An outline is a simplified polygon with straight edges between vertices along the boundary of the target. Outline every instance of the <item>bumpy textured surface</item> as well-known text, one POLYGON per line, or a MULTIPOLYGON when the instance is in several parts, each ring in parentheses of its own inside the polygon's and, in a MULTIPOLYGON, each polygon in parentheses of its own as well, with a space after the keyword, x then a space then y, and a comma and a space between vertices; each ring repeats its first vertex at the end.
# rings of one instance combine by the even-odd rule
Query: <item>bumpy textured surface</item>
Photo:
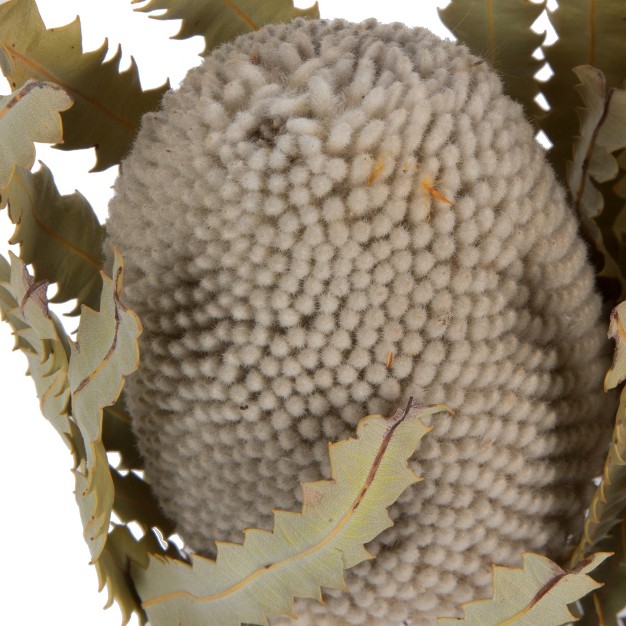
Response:
POLYGON ((411 396, 429 403, 446 402, 457 415, 437 414, 412 466, 425 480, 407 491, 390 511, 396 524, 369 547, 381 556, 346 573, 351 593, 328 592, 325 607, 313 601, 297 602, 301 625, 432 625, 434 616, 458 615, 458 603, 490 595, 491 563, 519 565, 523 549, 559 557, 569 535, 580 530, 583 509, 609 433, 610 408, 600 388, 610 348, 592 271, 573 216, 518 105, 502 95, 499 78, 464 47, 398 24, 297 21, 293 24, 267 27, 220 48, 187 76, 179 91, 166 95, 163 111, 146 117, 133 152, 125 162, 110 206, 109 237, 127 259, 126 299, 145 324, 140 371, 128 383, 128 399, 149 477, 163 506, 191 547, 211 554, 214 539, 241 540, 243 527, 271 527, 271 508, 296 509, 300 500, 299 482, 329 477, 327 440, 350 437, 360 416, 371 413, 391 414, 411 396))

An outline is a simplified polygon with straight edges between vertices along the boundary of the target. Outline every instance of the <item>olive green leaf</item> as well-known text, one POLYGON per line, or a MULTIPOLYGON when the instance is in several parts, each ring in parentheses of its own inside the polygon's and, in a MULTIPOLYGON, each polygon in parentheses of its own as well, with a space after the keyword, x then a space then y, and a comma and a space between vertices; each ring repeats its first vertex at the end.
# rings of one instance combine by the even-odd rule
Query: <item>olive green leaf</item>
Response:
POLYGON ((143 460, 138 450, 136 438, 131 426, 131 419, 126 410, 124 399, 124 393, 123 391, 116 403, 112 406, 104 408, 102 440, 106 450, 109 452, 118 452, 121 458, 119 465, 119 469, 143 469, 144 465, 143 460))
POLYGON ((573 159, 567 163, 567 181, 575 209, 587 236, 604 258, 604 265, 598 275, 618 280, 622 290, 622 295, 626 295, 626 276, 624 268, 619 264, 619 245, 611 245, 612 241, 607 238, 607 229, 599 227, 596 220, 603 212, 606 197, 596 185, 614 180, 619 173, 619 165, 613 153, 626 148, 626 89, 607 88, 605 79, 601 71, 591 66, 581 66, 573 69, 580 82, 576 87, 585 107, 579 107, 580 127, 579 135, 574 142, 573 159))
POLYGON ((582 599, 581 603, 583 611, 583 615, 577 625, 582 626, 624 626, 617 616, 626 606, 626 520, 622 520, 621 524, 614 528, 610 536, 601 542, 602 550, 614 552, 614 556, 602 563, 594 572, 594 578, 599 582, 603 582, 603 586, 582 599))
POLYGON ((102 411, 104 407, 113 405, 120 394, 125 378, 137 368, 139 360, 137 339, 141 331, 141 323, 135 314, 127 309, 120 300, 123 277, 123 259, 115 250, 112 279, 103 274, 103 285, 99 312, 86 307, 82 308, 76 344, 72 344, 68 375, 72 394, 73 416, 88 442, 98 441, 102 434, 102 411))
POLYGON ((28 271, 23 261, 10 252, 10 265, 2 256, 0 266, 0 311, 3 317, 13 328, 17 347, 23 351, 29 363, 28 374, 33 378, 39 399, 42 413, 50 422, 75 455, 76 451, 71 445, 71 431, 68 414, 69 394, 69 386, 66 373, 68 365, 69 341, 59 321, 48 308, 45 283, 36 283, 28 271))
POLYGON ((71 393, 72 415, 83 437, 86 457, 84 465, 75 472, 77 483, 76 495, 85 525, 86 538, 92 554, 92 560, 96 560, 104 547, 112 508, 114 487, 102 441, 103 408, 115 404, 124 383, 124 378, 137 368, 139 361, 137 339, 141 331, 141 325, 136 315, 124 307, 120 300, 123 274, 123 260, 115 250, 112 279, 103 274, 103 285, 99 312, 83 306, 75 344, 72 343, 68 374, 71 393))
POLYGON ((448 409, 442 405, 425 407, 411 401, 405 410, 399 410, 391 419, 376 415, 359 420, 356 438, 329 444, 332 480, 302 484, 303 512, 274 511, 274 532, 246 529, 243 544, 217 542, 216 561, 193 555, 191 565, 159 556, 151 556, 147 569, 133 568, 133 577, 152 626, 219 624, 223 626, 238 626, 243 623, 266 624, 270 615, 293 615, 294 596, 321 599, 321 586, 345 590, 343 571, 373 557, 363 546, 392 524, 386 510, 408 486, 420 480, 407 466, 407 461, 430 428, 420 422, 420 417, 448 409))
POLYGON ((572 138, 578 133, 578 122, 572 102, 575 97, 576 76, 571 72, 574 67, 582 65, 594 66, 604 74, 608 88, 621 87, 626 73, 626 4, 621 0, 608 0, 601 2, 594 0, 560 0, 556 9, 548 14, 558 37, 554 44, 543 47, 544 56, 555 74, 540 87, 551 108, 540 124, 554 146, 547 154, 561 179, 565 178, 566 161, 570 158, 572 138))
MULTIPOLYGON (((208 54, 216 47, 245 33, 257 30, 265 24, 290 21, 296 17, 319 18, 319 11, 317 3, 307 9, 298 9, 293 6, 293 0, 265 0, 261 3, 257 0, 149 0, 145 5, 135 10, 146 12, 165 10, 161 15, 149 16, 158 19, 182 19, 182 25, 175 38, 183 39, 198 35, 204 36, 206 44, 202 55, 208 54)), ((133 5, 144 0, 132 0, 133 5)))
POLYGON ((438 619, 438 626, 534 626, 559 626, 570 623, 575 617, 568 608, 568 604, 573 603, 601 586, 587 575, 611 555, 608 553, 596 553, 580 563, 568 572, 546 557, 531 553, 523 553, 523 565, 522 569, 493 566, 493 598, 470 602, 462 605, 465 614, 465 618, 448 618, 438 619))
MULTIPOLYGON (((574 566, 590 552, 597 549, 598 545, 622 519, 626 502, 626 390, 622 389, 613 435, 606 460, 601 480, 593 495, 585 521, 582 537, 569 563, 574 566)), ((615 350, 613 363, 606 375, 604 384, 605 390, 614 388, 626 379, 626 332, 624 328, 626 317, 626 301, 612 311, 608 336, 615 340, 615 350)))
POLYGON ((131 563, 144 569, 148 566, 150 554, 159 554, 174 559, 185 560, 183 556, 170 541, 163 547, 153 531, 147 531, 140 540, 135 539, 126 526, 114 525, 113 529, 109 534, 104 550, 96 563, 100 591, 107 585, 109 597, 105 608, 110 607, 115 600, 120 607, 123 619, 122 626, 128 623, 133 613, 137 615, 140 625, 147 624, 147 617, 142 607, 141 602, 131 575, 131 563))
POLYGON ((442 21, 460 41, 469 47, 473 54, 487 59, 503 80, 505 93, 522 103, 529 118, 535 118, 540 110, 534 99, 540 91, 534 76, 540 68, 543 62, 532 57, 533 52, 542 45, 545 35, 533 32, 530 27, 545 8, 545 2, 535 4, 526 0, 453 0, 443 9, 439 9, 439 14, 442 21))
POLYGON ((133 584, 130 574, 130 565, 132 560, 145 568, 148 562, 148 552, 145 546, 136 540, 127 527, 116 525, 109 534, 105 547, 96 563, 100 592, 106 586, 108 590, 108 598, 105 608, 109 608, 116 600, 122 613, 122 626, 126 625, 130 620, 133 614, 137 615, 139 622, 142 626, 147 623, 147 618, 141 606, 141 602, 133 584))
MULTIPOLYGON (((0 96, 0 144, 3 148, 0 152, 0 192, 3 196, 7 184, 16 165, 31 169, 35 158, 35 148, 33 142, 60 143, 63 136, 60 112, 68 109, 72 104, 72 98, 61 88, 53 83, 35 80, 28 80, 9 96, 0 96)), ((4 199, 0 199, 0 207, 4 206, 4 199)))
POLYGON ((174 527, 171 521, 163 514, 149 485, 136 474, 132 472, 123 475, 114 469, 111 470, 115 491, 113 508, 119 519, 125 523, 133 521, 139 522, 145 533, 154 527, 158 528, 164 536, 170 536, 174 531, 174 527))
POLYGON ((33 174, 24 168, 17 167, 7 188, 5 196, 8 202, 10 219, 17 227, 9 243, 20 244, 20 256, 24 262, 33 266, 36 281, 45 280, 51 283, 57 283, 58 290, 51 302, 65 302, 76 297, 77 305, 74 314, 79 313, 82 303, 95 309, 99 304, 102 281, 100 274, 104 231, 88 201, 78 192, 64 196, 60 195, 49 170, 42 162, 40 170, 33 174))
POLYGON ((88 465, 86 459, 81 460, 78 468, 74 470, 75 482, 75 496, 83 526, 83 535, 92 556, 91 563, 95 564, 101 555, 107 541, 107 536, 114 499, 114 488, 105 450, 101 441, 87 442, 83 437, 85 454, 89 457, 88 465))
POLYGON ((58 147, 65 150, 96 147, 97 160, 94 171, 100 171, 120 162, 132 145, 143 114, 159 108, 162 97, 170 84, 152 90, 142 91, 136 64, 132 61, 130 68, 120 72, 121 49, 110 60, 104 61, 108 48, 106 41, 97 51, 83 53, 81 29, 79 19, 65 26, 47 30, 34 0, 10 0, 0 5, 0 66, 14 89, 21 86, 30 78, 49 81, 61 86, 74 100, 74 106, 63 114, 64 140, 58 147))

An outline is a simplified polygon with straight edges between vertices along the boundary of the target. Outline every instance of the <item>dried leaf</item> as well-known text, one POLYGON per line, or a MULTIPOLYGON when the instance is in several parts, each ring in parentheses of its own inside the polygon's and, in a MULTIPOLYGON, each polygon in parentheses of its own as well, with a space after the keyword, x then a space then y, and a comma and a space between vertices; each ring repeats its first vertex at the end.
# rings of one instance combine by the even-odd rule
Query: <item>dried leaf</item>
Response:
POLYGON ((120 300, 123 272, 123 260, 115 250, 112 280, 103 274, 103 285, 99 312, 94 311, 83 305, 77 336, 77 344, 72 344, 68 373, 71 393, 72 415, 84 438, 86 457, 85 466, 77 471, 77 498, 81 509, 92 510, 86 518, 90 525, 86 536, 92 555, 92 560, 96 560, 104 546, 113 500, 113 484, 102 440, 103 408, 114 404, 120 394, 125 378, 137 368, 139 361, 137 339, 141 331, 141 325, 136 315, 124 307, 120 300))
POLYGON ((36 281, 44 280, 58 285, 58 290, 51 302, 64 302, 76 298, 78 302, 74 314, 79 313, 82 303, 94 309, 98 307, 102 285, 100 270, 102 266, 102 250, 104 231, 88 201, 78 192, 63 197, 59 194, 49 169, 42 163, 39 171, 34 174, 20 167, 16 168, 6 191, 10 218, 17 227, 9 243, 20 243, 20 255, 24 262, 33 265, 36 281))
POLYGON ((103 427, 102 440, 106 450, 109 452, 118 452, 121 457, 119 469, 143 469, 144 465, 143 461, 137 447, 137 442, 134 432, 131 427, 131 419, 126 411, 123 391, 116 403, 112 406, 104 408, 103 419, 103 427))
POLYGON ((572 570, 566 571, 546 557, 531 553, 523 553, 523 568, 519 569, 493 566, 493 595, 491 599, 480 600, 463 604, 465 618, 438 619, 438 626, 543 626, 559 626, 569 623, 575 617, 568 608, 568 604, 573 603, 601 586, 587 575, 609 557, 611 553, 597 553, 580 563, 572 570))
POLYGON ((147 623, 147 618, 142 608, 141 603, 130 577, 130 560, 135 560, 140 564, 147 564, 147 554, 125 526, 116 526, 109 535, 104 549, 96 564, 99 582, 99 592, 106 586, 108 590, 108 598, 105 608, 109 608, 115 599, 118 604, 122 613, 122 625, 128 624, 133 614, 137 615, 139 622, 142 626, 147 623))
POLYGON ((615 340, 615 349, 613 362, 605 377, 604 384, 605 391, 615 388, 626 379, 626 331, 622 320, 626 320, 626 301, 618 305, 612 312, 609 326, 608 337, 615 340))
MULTIPOLYGON (((183 39, 198 35, 205 37, 206 46, 201 55, 207 55, 217 46, 233 39, 242 34, 257 30, 265 24, 290 21, 296 17, 319 18, 319 11, 317 3, 307 9, 294 8, 292 0, 265 0, 261 2, 254 0, 150 0, 136 11, 149 12, 164 10, 162 14, 151 16, 157 19, 182 19, 182 25, 175 38, 183 39)), ((133 5, 144 0, 133 0, 133 5)))
POLYGON ((541 111, 533 100, 540 91, 534 76, 540 68, 543 62, 532 57, 533 52, 542 45, 546 34, 538 34, 531 30, 532 25, 545 8, 545 2, 535 4, 524 0, 453 0, 443 9, 439 9, 439 14, 442 21, 461 42, 468 46, 472 53, 488 60, 503 80, 505 93, 519 101, 524 106, 527 116, 533 118, 541 111))
POLYGON ((34 378, 44 415, 50 420, 74 453, 75 463, 76 497, 87 543, 98 571, 101 587, 106 583, 109 588, 109 605, 114 599, 119 602, 126 624, 134 611, 141 620, 144 615, 128 573, 130 557, 147 567, 149 552, 159 552, 174 558, 183 558, 170 543, 165 550, 151 532, 137 543, 126 529, 108 534, 112 508, 115 502, 123 517, 136 519, 146 527, 161 525, 166 535, 172 527, 160 513, 147 485, 136 476, 123 477, 117 484, 119 492, 114 495, 114 485, 104 446, 99 437, 93 436, 102 413, 103 404, 116 401, 124 374, 137 364, 137 337, 140 326, 134 315, 126 311, 119 301, 122 273, 121 259, 116 252, 114 267, 115 281, 105 277, 99 314, 84 307, 78 334, 79 347, 71 343, 58 320, 48 309, 45 282, 35 282, 21 259, 11 253, 11 265, 0 255, 0 313, 14 328, 19 346, 25 353, 29 362, 29 372, 34 378), (73 398, 73 416, 68 415, 71 382, 73 398), (92 356, 100 361, 84 377, 82 372, 93 364, 92 356), (71 419, 78 417, 83 430, 71 419), (103 356, 103 344, 109 347, 103 356))
POLYGON ((89 465, 85 460, 81 461, 79 467, 74 470, 75 482, 75 496, 83 526, 83 536, 89 548, 92 558, 91 563, 95 564, 101 555, 107 541, 107 536, 114 499, 114 488, 105 450, 101 441, 87 442, 83 436, 85 453, 89 458, 89 465))
POLYGON ((602 549, 613 552, 614 556, 604 562, 594 573, 594 578, 599 582, 604 582, 603 586, 584 598, 581 603, 584 612, 577 626, 623 626, 623 622, 616 616, 626 607, 626 521, 622 520, 621 524, 614 529, 610 537, 602 543, 602 549))
POLYGON ((47 30, 34 0, 10 0, 0 5, 0 65, 14 89, 21 86, 30 78, 49 81, 61 86, 74 100, 74 106, 63 115, 64 143, 56 146, 65 150, 96 147, 97 160, 94 171, 100 171, 120 162, 129 150, 135 138, 143 113, 159 108, 162 97, 169 85, 146 91, 141 89, 137 67, 133 59, 129 69, 119 72, 121 49, 110 60, 104 61, 108 48, 107 41, 97 50, 83 54, 80 22, 78 18, 69 25, 47 30))
POLYGON ((146 533, 153 527, 158 528, 164 536, 169 537, 174 531, 174 525, 162 512, 157 500, 148 484, 133 472, 128 472, 125 476, 115 470, 111 469, 115 492, 113 508, 119 519, 125 523, 137 521, 146 533))
MULTIPOLYGON (((29 169, 33 166, 35 156, 34 142, 56 143, 62 141, 63 136, 60 112, 68 109, 72 104, 72 98, 57 85, 45 81, 28 80, 18 89, 8 96, 0 96, 0 144, 3 148, 0 152, 0 192, 2 196, 16 165, 29 169)), ((4 198, 0 202, 0 209, 4 204, 4 198)))
MULTIPOLYGON (((622 519, 626 502, 626 389, 622 389, 613 435, 606 460, 601 480, 593 495, 583 529, 583 535, 570 560, 570 565, 574 565, 583 559, 589 553, 597 549, 599 545, 622 519)), ((604 385, 605 391, 614 388, 626 379, 626 334, 622 321, 626 318, 626 302, 619 304, 612 312, 608 336, 616 341, 613 363, 605 377, 604 385)))
POLYGON ((147 617, 141 605, 140 599, 131 576, 131 563, 143 568, 147 568, 150 554, 159 554, 183 560, 182 556, 173 544, 169 543, 164 548, 152 531, 146 533, 140 540, 136 540, 126 526, 115 525, 109 536, 105 547, 96 564, 98 575, 100 592, 107 585, 109 597, 105 608, 110 607, 115 599, 120 607, 123 619, 122 626, 128 623, 134 612, 142 626, 147 623, 147 617))
POLYGON ((71 444, 71 431, 68 414, 69 388, 67 376, 69 341, 58 319, 49 311, 45 289, 46 283, 36 283, 28 271, 23 261, 10 252, 10 265, 2 258, 0 277, 0 311, 3 317, 13 328, 18 347, 24 352, 29 364, 29 373, 33 379, 40 402, 41 411, 54 427, 76 456, 77 452, 71 444))
POLYGON ((626 90, 613 88, 607 89, 604 75, 597 69, 590 66, 574 67, 574 72, 581 82, 576 88, 585 106, 577 108, 580 119, 580 130, 573 147, 573 160, 567 162, 567 182, 581 223, 593 245, 604 257, 604 265, 598 275, 618 280, 622 289, 622 293, 626 293, 626 274, 618 262, 618 250, 607 247, 606 235, 597 224, 596 219, 602 213, 605 203, 603 194, 594 183, 603 183, 614 180, 619 170, 618 163, 613 153, 626 147, 626 90))
POLYGON ((399 410, 393 418, 370 416, 363 418, 357 426, 357 437, 329 445, 332 480, 302 484, 304 503, 302 513, 275 511, 274 532, 246 529, 243 545, 218 541, 216 561, 193 555, 191 565, 159 556, 151 556, 148 569, 133 568, 133 576, 151 624, 161 626, 183 623, 187 626, 210 624, 237 626, 241 624, 266 624, 270 615, 293 615, 293 600, 295 596, 321 599, 321 586, 345 590, 343 570, 372 557, 363 546, 392 524, 386 510, 408 486, 420 480, 407 466, 408 460, 429 428, 420 423, 420 417, 447 409, 442 405, 426 407, 410 402, 406 410, 399 410))
POLYGON ((566 163, 571 154, 571 143, 579 128, 577 117, 572 102, 575 97, 576 76, 571 72, 574 67, 582 65, 593 66, 603 73, 609 88, 620 87, 626 74, 626 4, 621 0, 606 0, 600 3, 593 0, 560 0, 556 9, 549 12, 549 17, 558 37, 554 44, 541 48, 554 74, 541 88, 551 108, 541 121, 541 126, 554 145, 548 155, 560 178, 564 180, 566 163))

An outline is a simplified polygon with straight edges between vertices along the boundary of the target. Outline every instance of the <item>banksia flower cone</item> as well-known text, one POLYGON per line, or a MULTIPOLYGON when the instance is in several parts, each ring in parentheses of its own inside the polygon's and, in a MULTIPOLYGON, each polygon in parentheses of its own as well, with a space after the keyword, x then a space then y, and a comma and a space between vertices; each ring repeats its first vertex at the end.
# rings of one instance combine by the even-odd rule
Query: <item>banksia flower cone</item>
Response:
POLYGON ((373 413, 391 414, 411 397, 425 403, 446 403, 456 414, 438 413, 411 465, 425 479, 405 492, 389 512, 395 524, 367 547, 377 557, 346 572, 349 593, 327 592, 324 606, 311 599, 295 602, 300 625, 434 625, 436 616, 457 616, 460 602, 491 595, 491 564, 520 565, 522 551, 536 551, 558 559, 578 533, 609 436, 612 399, 602 393, 602 378, 611 354, 592 268, 575 218, 519 105, 503 94, 498 76, 463 46, 395 23, 296 20, 290 24, 269 26, 220 47, 186 77, 179 90, 167 94, 161 111, 146 116, 133 151, 124 163, 110 207, 108 238, 126 256, 126 300, 143 321, 140 370, 128 381, 127 400, 149 480, 163 508, 194 551, 212 555, 215 540, 241 541, 243 527, 272 528, 272 508, 297 510, 301 501, 300 482, 330 477, 326 441, 350 437, 360 416, 373 413))

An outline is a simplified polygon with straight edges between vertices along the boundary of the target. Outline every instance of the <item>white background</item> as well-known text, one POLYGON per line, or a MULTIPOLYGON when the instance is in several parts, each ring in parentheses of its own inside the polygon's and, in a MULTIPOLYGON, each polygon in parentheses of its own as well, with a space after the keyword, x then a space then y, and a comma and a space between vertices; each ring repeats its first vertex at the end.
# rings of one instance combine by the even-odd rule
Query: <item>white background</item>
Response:
MULTIPOLYGON (((2 548, 2 604, 0 608, 0 622, 17 626, 41 624, 71 626, 120 626, 121 614, 116 604, 105 612, 106 593, 98 595, 96 570, 88 565, 89 552, 82 538, 82 530, 73 494, 74 484, 69 453, 51 426, 41 417, 32 381, 25 376, 26 360, 19 352, 11 352, 13 342, 8 325, 0 322, 0 391, 2 414, 0 445, 1 502, 0 535, 4 540, 2 548)), ((82 22, 84 49, 96 49, 107 36, 112 52, 120 42, 123 47, 123 66, 127 65, 131 54, 138 62, 143 88, 161 85, 168 76, 175 87, 189 68, 198 63, 203 42, 199 37, 181 41, 168 39, 179 29, 179 22, 149 19, 145 14, 133 12, 129 0, 37 0, 47 27, 65 25, 79 13, 82 22)), ((427 26, 443 37, 448 34, 436 15, 436 9, 447 4, 449 0, 318 0, 323 18, 342 17, 356 22, 372 16, 384 22, 401 21, 409 25, 427 26)), ((38 155, 52 170, 61 193, 72 193, 76 187, 87 197, 103 221, 117 167, 98 174, 87 174, 95 161, 93 150, 62 152, 39 145, 38 155)), ((6 255, 7 241, 13 229, 5 213, 0 218, 0 252, 6 255)), ((8 87, 0 77, 0 94, 9 93, 8 87)), ((306 0, 300 0, 296 6, 307 6, 306 0)), ((69 311, 73 306, 64 306, 62 310, 69 311)), ((76 324, 70 320, 69 329, 76 324)))

